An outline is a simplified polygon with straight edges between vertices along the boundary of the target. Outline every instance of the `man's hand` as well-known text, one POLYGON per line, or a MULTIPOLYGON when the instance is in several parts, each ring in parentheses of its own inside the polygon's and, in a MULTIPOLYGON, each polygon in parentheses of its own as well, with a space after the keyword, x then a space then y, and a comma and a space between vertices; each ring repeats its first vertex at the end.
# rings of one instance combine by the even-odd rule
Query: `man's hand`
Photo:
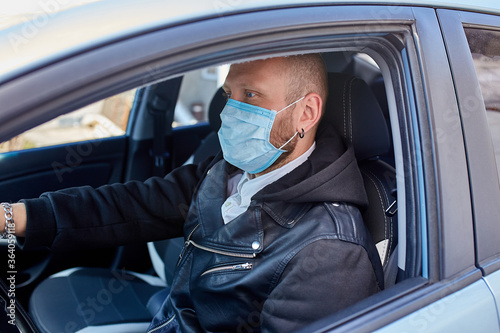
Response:
MULTIPOLYGON (((13 218, 15 226, 15 235, 20 237, 24 237, 26 233, 27 216, 26 211, 26 206, 22 203, 11 204, 13 212, 13 218)), ((5 225, 6 221, 3 210, 0 205, 1 214, 0 212, 0 230, 3 232, 5 229, 5 225)))

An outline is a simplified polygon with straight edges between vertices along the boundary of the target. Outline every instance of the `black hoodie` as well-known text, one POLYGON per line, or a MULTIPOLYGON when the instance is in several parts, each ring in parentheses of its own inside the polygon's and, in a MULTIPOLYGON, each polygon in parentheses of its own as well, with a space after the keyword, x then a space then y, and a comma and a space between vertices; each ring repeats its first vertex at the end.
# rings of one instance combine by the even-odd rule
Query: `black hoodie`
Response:
POLYGON ((340 139, 331 128, 321 127, 316 138, 316 148, 307 161, 288 174, 264 188, 253 197, 249 209, 227 225, 223 224, 220 207, 226 198, 226 183, 235 168, 219 157, 198 166, 186 166, 175 170, 164 178, 153 178, 143 183, 135 182, 106 186, 96 189, 85 187, 43 194, 40 199, 25 200, 28 216, 26 239, 19 241, 26 247, 45 245, 57 248, 72 248, 93 245, 119 245, 138 241, 143 242, 179 236, 183 231, 186 243, 177 266, 169 301, 165 302, 153 321, 151 328, 157 332, 190 331, 252 331, 289 332, 359 301, 383 288, 383 276, 380 262, 373 242, 363 223, 359 209, 368 202, 352 148, 345 149, 340 139))

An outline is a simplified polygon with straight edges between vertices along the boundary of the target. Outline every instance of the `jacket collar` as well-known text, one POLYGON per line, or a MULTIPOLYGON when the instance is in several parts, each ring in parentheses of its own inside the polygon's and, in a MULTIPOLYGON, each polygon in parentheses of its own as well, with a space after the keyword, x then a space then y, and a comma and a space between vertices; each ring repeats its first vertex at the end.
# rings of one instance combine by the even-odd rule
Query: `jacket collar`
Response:
POLYGON ((311 208, 313 204, 311 203, 289 203, 282 201, 276 202, 270 202, 262 204, 262 209, 277 223, 283 227, 288 228, 292 228, 307 212, 311 208))
MULTIPOLYGON (((261 200, 262 198, 260 195, 255 195, 250 205, 249 210, 261 208, 277 223, 282 226, 288 228, 292 228, 309 209, 313 205, 310 203, 294 203, 281 200, 273 201, 261 200)), ((224 190, 227 186, 227 179, 233 174, 239 170, 239 169, 235 167, 223 160, 220 164, 224 164, 225 176, 224 190)), ((227 224, 229 225, 233 222, 243 217, 243 219, 248 218, 244 213, 237 218, 229 223, 227 224)), ((256 194, 260 194, 264 191, 262 190, 256 194)))
POLYGON ((234 167, 230 165, 225 161, 221 160, 210 169, 200 187, 196 201, 197 219, 200 227, 193 235, 195 241, 199 242, 199 244, 214 250, 247 254, 252 254, 261 252, 263 248, 263 229, 260 208, 251 205, 247 211, 229 223, 224 225, 220 208, 227 197, 227 181, 231 173, 235 171, 234 167), (221 180, 223 184, 221 187, 221 180))

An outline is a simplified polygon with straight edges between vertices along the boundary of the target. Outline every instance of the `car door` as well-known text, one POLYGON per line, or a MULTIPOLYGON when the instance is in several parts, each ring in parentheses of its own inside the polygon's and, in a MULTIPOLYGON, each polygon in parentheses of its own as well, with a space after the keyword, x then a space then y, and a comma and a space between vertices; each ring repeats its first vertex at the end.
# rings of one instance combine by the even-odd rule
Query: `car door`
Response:
POLYGON ((467 146, 467 154, 474 211, 476 259, 476 266, 482 270, 484 282, 495 298, 497 305, 500 305, 500 244, 498 240, 500 236, 500 208, 498 204, 500 200, 499 182, 500 168, 500 144, 499 137, 500 129, 498 120, 500 107, 500 15, 482 14, 462 11, 438 10, 451 64, 459 102, 464 134, 467 146))
MULTIPOLYGON (((472 21, 484 29, 485 22, 494 21, 498 22, 498 17, 441 9, 436 10, 439 26, 427 20, 425 27, 418 24, 418 18, 425 9, 418 9, 417 27, 422 45, 421 52, 425 58, 424 67, 428 67, 428 86, 435 90, 429 94, 432 100, 429 106, 431 115, 435 122, 434 133, 438 140, 437 146, 447 143, 455 152, 440 150, 437 156, 442 162, 454 155, 453 160, 461 164, 459 168, 466 168, 466 173, 461 172, 461 179, 464 183, 462 189, 454 188, 465 198, 466 210, 462 209, 463 218, 450 220, 444 213, 439 241, 445 248, 456 239, 462 238, 463 249, 455 248, 450 255, 442 257, 441 266, 442 281, 438 283, 444 288, 439 292, 442 296, 434 302, 418 305, 422 308, 378 331, 381 332, 394 332, 403 330, 409 332, 474 331, 500 332, 498 312, 498 254, 500 250, 498 239, 500 233, 499 208, 497 204, 500 198, 494 151, 479 84, 474 69, 472 57, 463 27, 468 27, 472 21), (453 266, 455 255, 467 256, 469 264, 473 262, 475 267, 464 267, 446 279, 446 269, 453 266), (446 74, 446 82, 429 73, 439 70, 433 67, 440 63, 445 64, 449 59, 451 72, 440 70, 441 75, 446 74), (458 148, 457 141, 465 145, 465 152, 458 148), (436 31, 434 38, 426 34, 432 30, 436 31), (444 46, 441 41, 440 30, 442 30, 444 46), (432 44, 433 51, 439 50, 439 55, 429 49, 432 44), (441 96, 437 98, 431 96, 438 92, 441 96), (439 86, 434 86, 440 81, 444 83, 439 86), (436 56, 431 60, 431 54, 436 56)), ((457 165, 443 168, 450 174, 454 174, 457 165)), ((446 196, 453 197, 448 193, 442 191, 438 200, 446 200, 446 196)), ((459 201, 452 200, 450 208, 459 209, 459 201)), ((429 234, 432 238, 432 228, 429 234)))
MULTIPOLYGON (((453 324, 457 327, 476 326, 478 318, 485 329, 499 331, 494 300, 476 263, 473 217, 466 151, 455 88, 436 12, 431 8, 403 6, 317 5, 311 7, 304 3, 299 6, 246 7, 242 4, 228 7, 210 15, 169 26, 168 22, 123 36, 111 42, 77 52, 21 77, 14 78, 2 86, 0 96, 8 106, 0 118, 0 129, 4 131, 18 131, 20 127, 8 117, 16 113, 30 115, 37 121, 67 112, 71 104, 81 105, 136 87, 162 80, 168 81, 191 70, 224 63, 269 56, 307 52, 336 52, 342 56, 345 51, 365 53, 377 63, 384 80, 396 160, 399 249, 399 278, 395 285, 345 310, 308 327, 306 332, 395 330, 399 328, 421 330, 442 328, 434 323, 453 324), (30 96, 21 104, 15 104, 23 91, 37 91, 37 97, 30 96), (78 73, 78 81, 67 77, 68 72, 78 73), (49 90, 43 82, 54 82, 49 90), (468 308, 471 298, 477 306, 468 308)), ((146 123, 152 121, 150 117, 136 122, 131 138, 137 154, 148 155, 148 149, 138 149, 151 130, 146 123)), ((135 170, 142 170, 137 164, 135 170)))
MULTIPOLYGON (((154 175, 162 176, 186 161, 209 131, 206 115, 209 102, 217 87, 213 83, 213 89, 206 89, 207 97, 200 101, 192 79, 188 74, 187 83, 195 96, 194 100, 182 95, 177 102, 180 90, 185 92, 187 88, 181 89, 182 77, 138 89, 129 90, 83 107, 38 126, 0 144, 0 198, 2 202, 15 202, 21 199, 34 198, 45 192, 78 186, 96 187, 131 180, 144 180, 154 175), (203 108, 198 120, 194 118, 192 111, 180 106, 190 103, 203 108)), ((19 261, 24 263, 19 268, 17 283, 20 290, 41 277, 65 268, 82 265, 126 267, 130 269, 147 270, 147 258, 143 258, 144 265, 137 265, 138 252, 147 255, 144 247, 128 246, 117 251, 113 248, 96 250, 83 249, 68 256, 57 253, 55 259, 52 253, 42 249, 19 253, 19 261)), ((2 241, 2 253, 7 252, 7 241, 2 241)), ((207 88, 207 82, 199 78, 201 85, 207 88)))
MULTIPOLYGON (((35 198, 44 192, 56 190, 72 186, 90 185, 95 187, 122 180, 126 160, 128 141, 126 129, 135 94, 135 89, 92 104, 34 128, 0 144, 0 201, 5 202, 15 202, 23 198, 35 198)), ((84 251, 70 255, 53 254, 45 249, 23 252, 18 251, 18 262, 24 264, 17 266, 18 275, 17 284, 20 291, 38 278, 47 274, 46 268, 51 264, 58 268, 77 265, 89 264, 93 261, 97 265, 109 265, 114 255, 113 249, 90 252, 84 251), (95 260, 88 260, 91 256, 95 260)), ((3 255, 7 250, 7 243, 3 239, 1 249, 3 255)))

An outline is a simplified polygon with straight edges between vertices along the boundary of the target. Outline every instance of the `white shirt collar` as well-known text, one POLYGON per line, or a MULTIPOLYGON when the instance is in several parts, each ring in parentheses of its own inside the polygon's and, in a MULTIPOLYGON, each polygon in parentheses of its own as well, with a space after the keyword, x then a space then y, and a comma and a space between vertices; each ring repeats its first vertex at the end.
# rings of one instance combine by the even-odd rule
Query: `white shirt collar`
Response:
POLYGON ((222 216, 226 224, 247 210, 250 204, 251 198, 264 187, 277 180, 289 173, 307 160, 314 150, 316 145, 315 141, 308 150, 300 156, 279 168, 263 175, 250 179, 248 173, 238 174, 229 179, 227 192, 229 196, 221 207, 222 216), (240 178, 237 186, 233 186, 239 177, 240 178))

